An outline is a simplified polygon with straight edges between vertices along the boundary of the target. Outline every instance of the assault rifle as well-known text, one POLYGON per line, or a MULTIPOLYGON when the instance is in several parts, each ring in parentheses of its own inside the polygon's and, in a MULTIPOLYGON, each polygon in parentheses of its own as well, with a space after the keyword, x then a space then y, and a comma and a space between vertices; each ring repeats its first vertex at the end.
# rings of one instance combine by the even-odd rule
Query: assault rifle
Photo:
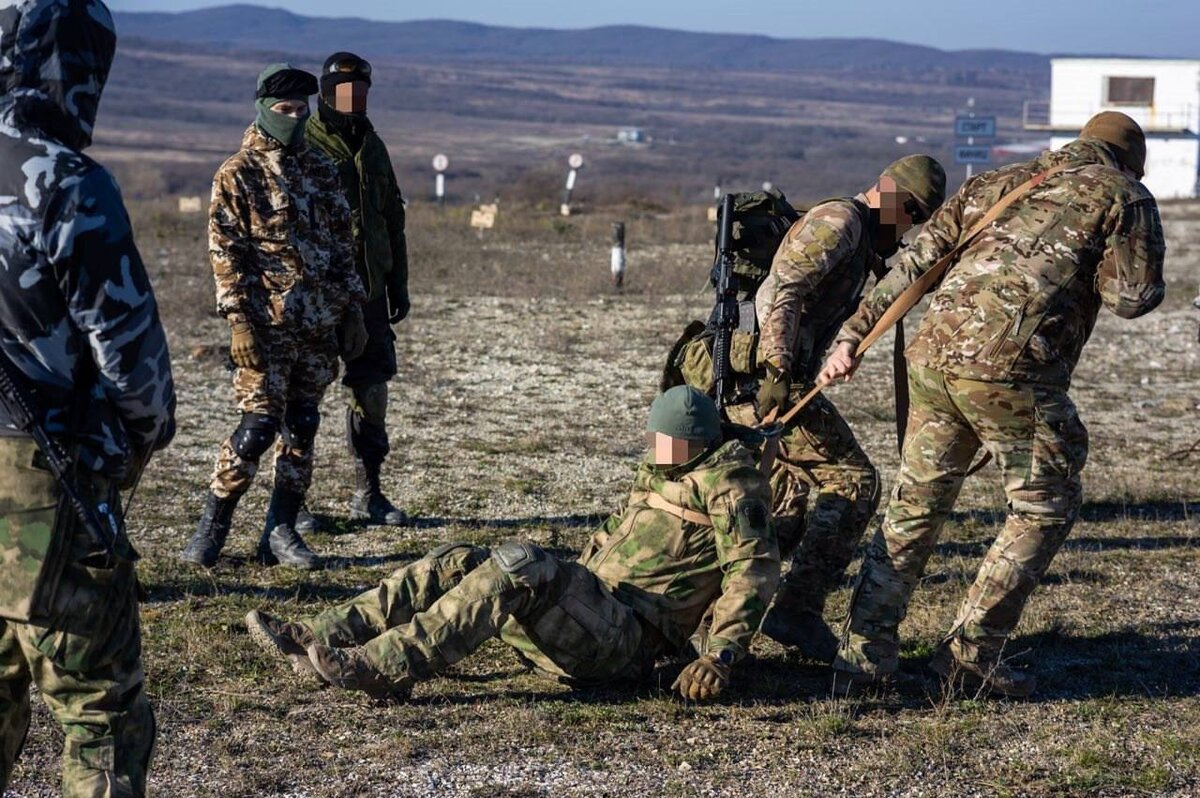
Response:
POLYGON ((734 273, 733 235, 734 195, 727 193, 723 198, 718 218, 719 226, 716 255, 710 278, 716 290, 716 301, 710 323, 715 333, 712 354, 715 397, 718 407, 723 407, 729 404, 732 382, 732 369, 730 355, 733 331, 739 326, 738 279, 734 273))
POLYGON ((119 525, 107 500, 94 505, 83 498, 74 481, 72 460, 56 440, 50 437, 31 409, 35 404, 35 399, 24 385, 24 379, 5 352, 0 351, 0 404, 17 427, 32 437, 45 459, 50 472, 58 483, 66 500, 91 538, 103 547, 104 553, 112 558, 119 525))

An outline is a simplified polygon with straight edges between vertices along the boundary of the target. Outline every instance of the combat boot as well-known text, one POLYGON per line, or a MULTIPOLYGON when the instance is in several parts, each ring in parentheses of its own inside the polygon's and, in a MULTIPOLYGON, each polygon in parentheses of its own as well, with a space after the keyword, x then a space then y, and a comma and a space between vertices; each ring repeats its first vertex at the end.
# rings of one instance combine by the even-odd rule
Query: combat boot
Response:
POLYGON ((294 672, 302 676, 310 677, 319 682, 324 681, 312 665, 307 655, 307 647, 318 642, 310 629, 301 623, 288 622, 257 610, 251 610, 244 619, 251 639, 261 648, 269 654, 283 657, 289 661, 294 672))
POLYGON ((258 544, 257 559, 265 565, 281 564, 308 570, 319 567, 319 558, 307 546, 294 527, 303 499, 303 494, 276 486, 272 494, 263 534, 258 544))
POLYGON ((927 666, 953 687, 967 693, 980 694, 994 693, 1012 698, 1027 698, 1036 690, 1037 680, 1033 674, 1015 669, 999 660, 987 663, 958 660, 945 642, 937 649, 927 666))
POLYGON ((397 526, 406 525, 409 521, 408 515, 393 505, 382 492, 380 482, 381 463, 368 463, 360 459, 356 463, 356 471, 357 489, 349 501, 350 517, 355 520, 365 520, 368 524, 397 526))
POLYGON ((790 610, 775 604, 768 612, 761 623, 760 632, 784 646, 796 648, 800 654, 806 658, 825 664, 831 664, 837 655, 839 640, 820 615, 810 611, 790 610))
POLYGON ((396 681, 381 673, 367 658, 360 648, 334 648, 315 643, 307 647, 308 657, 317 674, 328 684, 342 689, 363 691, 373 699, 403 701, 409 698, 414 680, 410 677, 396 681))
POLYGON ((220 498, 210 491, 208 495, 195 531, 178 558, 183 562, 207 568, 213 567, 216 563, 230 531, 233 514, 238 503, 238 497, 220 498))
POLYGON ((320 531, 321 525, 319 521, 310 513, 306 502, 301 504, 297 517, 295 528, 298 533, 302 535, 308 535, 320 531))

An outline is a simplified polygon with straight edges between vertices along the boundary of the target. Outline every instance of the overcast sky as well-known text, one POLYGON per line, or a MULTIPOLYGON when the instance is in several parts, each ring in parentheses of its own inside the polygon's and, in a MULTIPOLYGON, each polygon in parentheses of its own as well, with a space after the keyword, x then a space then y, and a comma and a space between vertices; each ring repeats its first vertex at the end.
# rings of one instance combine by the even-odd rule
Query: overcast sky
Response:
MULTIPOLYGON (((442 4, 394 0, 293 0, 257 3, 315 16, 350 16, 394 20, 447 18, 518 27, 578 28, 614 24, 635 24, 700 31, 758 33, 787 38, 816 37, 878 37, 929 45, 945 49, 992 47, 1048 53, 1103 53, 1200 58, 1200 0, 910 0, 859 0, 852 2, 797 0, 594 0, 463 0, 442 4)), ((121 11, 174 11, 222 4, 189 0, 107 0, 111 9, 121 11)))

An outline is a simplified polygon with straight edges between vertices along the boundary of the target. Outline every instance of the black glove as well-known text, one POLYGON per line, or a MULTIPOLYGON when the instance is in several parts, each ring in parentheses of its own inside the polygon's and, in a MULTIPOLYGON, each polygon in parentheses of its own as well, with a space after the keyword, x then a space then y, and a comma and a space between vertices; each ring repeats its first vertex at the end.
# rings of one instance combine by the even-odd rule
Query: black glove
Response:
POLYGON ((757 405, 759 418, 765 421, 774 410, 776 416, 783 413, 787 408, 790 389, 790 376, 778 370, 771 363, 766 365, 766 374, 761 382, 757 397, 757 405))
POLYGON ((392 324, 398 323, 406 318, 410 309, 410 303, 406 275, 399 270, 394 268, 387 276, 386 294, 389 310, 388 321, 392 324))

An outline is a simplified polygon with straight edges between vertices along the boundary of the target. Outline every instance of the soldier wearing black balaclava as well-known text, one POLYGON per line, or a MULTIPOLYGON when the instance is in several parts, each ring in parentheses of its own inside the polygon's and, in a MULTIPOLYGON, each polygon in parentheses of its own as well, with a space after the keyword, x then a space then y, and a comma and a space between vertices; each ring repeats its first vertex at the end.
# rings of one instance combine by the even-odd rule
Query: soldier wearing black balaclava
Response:
MULTIPOLYGON (((346 360, 343 383, 350 395, 347 417, 348 446, 356 462, 356 490, 350 501, 351 516, 369 523, 397 525, 407 523, 407 516, 387 499, 381 488, 381 467, 390 449, 386 424, 387 382, 398 373, 392 326, 409 314, 408 271, 404 202, 386 148, 367 117, 367 96, 372 83, 372 65, 352 53, 340 52, 328 57, 321 73, 318 112, 307 121, 308 141, 335 162, 352 212, 356 267, 369 295, 363 311, 369 342, 360 356, 346 360)), ((301 529, 316 527, 306 512, 301 519, 301 529)))

